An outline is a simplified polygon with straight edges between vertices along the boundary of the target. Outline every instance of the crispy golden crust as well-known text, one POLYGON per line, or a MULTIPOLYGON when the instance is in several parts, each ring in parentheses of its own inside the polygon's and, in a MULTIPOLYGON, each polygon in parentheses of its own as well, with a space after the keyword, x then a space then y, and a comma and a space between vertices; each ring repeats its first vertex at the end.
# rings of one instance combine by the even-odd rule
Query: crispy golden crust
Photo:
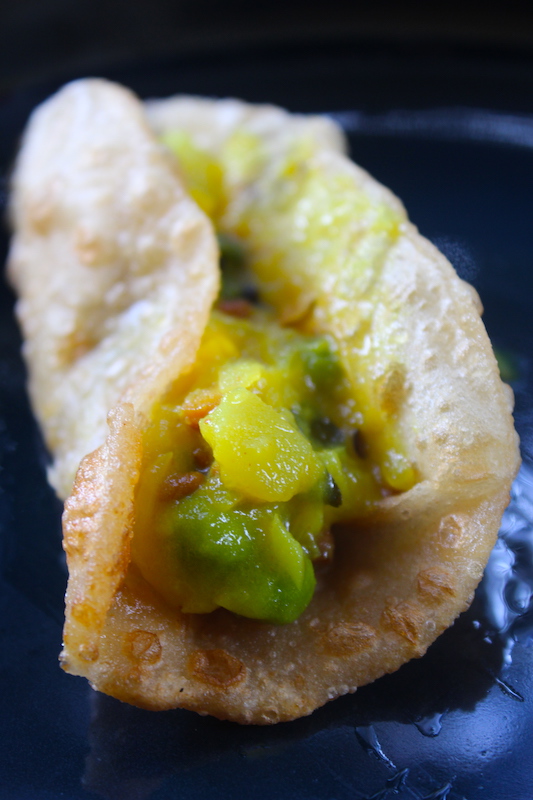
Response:
MULTIPOLYGON (((128 570, 133 523, 132 507, 135 487, 139 477, 142 453, 140 433, 134 423, 134 409, 130 403, 115 407, 109 415, 110 432, 104 446, 90 454, 83 460, 77 474, 74 491, 66 502, 63 517, 64 545, 69 567, 69 582, 66 598, 66 619, 64 631, 65 653, 70 650, 83 660, 90 663, 98 660, 100 636, 111 603, 128 570), (109 499, 106 503, 100 503, 103 494, 109 499)), ((64 665, 67 670, 69 666, 65 656, 64 665)))
POLYGON ((9 257, 9 277, 20 295, 17 312, 25 337, 24 354, 29 367, 32 401, 55 459, 49 477, 62 498, 68 495, 81 458, 105 441, 107 412, 122 398, 133 402, 138 411, 164 388, 173 372, 181 370, 193 358, 218 288, 215 239, 209 222, 185 193, 167 156, 150 132, 139 101, 127 90, 102 80, 85 80, 67 86, 32 114, 14 174, 11 213, 15 233, 9 257), (136 396, 142 384, 142 401, 136 396))
MULTIPOLYGON (((223 610, 207 615, 185 615, 167 607, 128 561, 134 490, 138 472, 142 416, 135 409, 148 408, 155 394, 150 378, 137 381, 131 405, 122 404, 110 415, 110 435, 102 447, 83 461, 65 511, 64 530, 70 573, 63 659, 66 670, 88 677, 97 689, 149 709, 186 708, 245 723, 267 724, 304 715, 331 699, 396 669, 410 658, 422 655, 430 644, 469 604, 494 541, 518 463, 517 442, 511 419, 512 395, 501 383, 491 348, 479 316, 479 301, 472 289, 458 279, 448 262, 406 221, 400 236, 388 250, 370 295, 374 311, 366 339, 380 380, 382 402, 395 409, 410 458, 417 466, 421 481, 407 493, 387 498, 357 527, 337 531, 334 565, 318 575, 318 587, 310 606, 296 622, 281 627, 241 618, 223 610)), ((150 107, 149 116, 156 129, 183 127, 204 138, 197 143, 213 150, 238 126, 264 136, 272 158, 287 145, 295 130, 306 131, 306 121, 275 109, 255 109, 233 101, 218 104, 207 101, 180 100, 150 107)), ((339 154, 339 140, 328 124, 312 122, 308 129, 319 146, 323 170, 341 170, 374 198, 401 210, 399 200, 339 154)))

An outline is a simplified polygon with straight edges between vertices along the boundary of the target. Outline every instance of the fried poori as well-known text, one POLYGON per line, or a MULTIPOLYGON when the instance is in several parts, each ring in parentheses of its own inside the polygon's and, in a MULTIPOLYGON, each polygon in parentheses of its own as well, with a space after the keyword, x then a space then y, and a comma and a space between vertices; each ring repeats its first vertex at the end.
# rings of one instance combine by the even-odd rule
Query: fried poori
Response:
MULTIPOLYGON (((101 81, 80 81, 65 88, 35 113, 24 140, 13 183, 13 240, 9 271, 20 296, 18 311, 25 337, 32 398, 55 461, 50 475, 60 493, 68 494, 76 464, 81 461, 64 513, 64 540, 70 573, 62 661, 65 670, 88 678, 96 689, 149 710, 182 707, 243 723, 265 724, 298 718, 417 657, 468 606, 492 548, 518 465, 518 444, 512 421, 512 393, 501 381, 474 290, 459 279, 446 259, 415 230, 398 199, 345 157, 342 136, 330 121, 242 103, 179 98, 142 104, 124 90, 101 81), (138 545, 143 466, 154 409, 181 380, 197 393, 186 409, 189 427, 201 430, 223 404, 211 385, 202 386, 203 361, 219 280, 214 231, 244 243, 255 290, 283 330, 331 340, 353 393, 352 410, 364 437, 350 446, 354 461, 369 459, 381 490, 352 521, 334 516, 332 556, 316 566, 316 586, 307 607, 294 620, 281 624, 220 608, 204 613, 185 613, 148 580, 138 545)), ((252 315, 240 297, 219 310, 252 315)), ((253 370, 248 364, 235 379, 247 391, 253 370)), ((197 473, 219 474, 221 466, 211 459, 197 473)), ((326 504, 342 506, 335 491, 326 504)), ((189 479, 190 498, 199 484, 189 479)))

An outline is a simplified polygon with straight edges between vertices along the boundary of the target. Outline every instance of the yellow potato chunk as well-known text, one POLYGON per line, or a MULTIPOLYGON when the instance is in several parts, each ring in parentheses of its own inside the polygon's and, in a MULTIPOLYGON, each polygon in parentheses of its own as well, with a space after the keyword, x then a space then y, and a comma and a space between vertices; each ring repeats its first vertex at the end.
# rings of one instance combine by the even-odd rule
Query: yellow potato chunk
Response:
POLYGON ((239 387, 229 392, 216 409, 200 422, 201 433, 213 449, 214 456, 220 467, 223 482, 227 487, 240 492, 251 499, 267 502, 289 501, 295 494, 309 490, 318 480, 323 469, 309 442, 299 430, 288 412, 276 410, 245 388, 239 387))

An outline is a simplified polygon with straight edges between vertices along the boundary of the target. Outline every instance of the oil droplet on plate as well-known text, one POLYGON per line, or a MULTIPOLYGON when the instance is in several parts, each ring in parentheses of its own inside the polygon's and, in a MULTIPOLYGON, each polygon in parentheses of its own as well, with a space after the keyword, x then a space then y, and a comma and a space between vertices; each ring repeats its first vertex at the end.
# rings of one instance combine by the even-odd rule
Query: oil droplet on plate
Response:
POLYGON ((364 800, 385 800, 392 794, 398 794, 399 792, 406 784, 407 777, 409 773, 409 769, 405 768, 386 780, 385 787, 381 790, 364 800))
POLYGON ((452 787, 452 783, 447 783, 447 784, 429 795, 424 796, 421 800, 446 800, 452 787))
MULTIPOLYGON (((498 540, 491 554, 477 595, 490 637, 499 639, 503 648, 504 666, 510 666, 512 659, 512 651, 517 641, 526 642, 533 638, 533 470, 528 464, 523 464, 512 487, 510 504, 504 514, 498 540)), ((509 697, 517 694, 514 690, 510 690, 509 697)))
POLYGON ((397 769, 393 763, 385 754, 377 737, 374 727, 370 725, 368 726, 357 726, 355 729, 355 733, 364 750, 368 753, 370 753, 378 758, 393 769, 397 769))
POLYGON ((425 736, 430 738, 434 738, 440 733, 442 726, 442 721, 444 713, 438 713, 413 721, 418 730, 425 736))

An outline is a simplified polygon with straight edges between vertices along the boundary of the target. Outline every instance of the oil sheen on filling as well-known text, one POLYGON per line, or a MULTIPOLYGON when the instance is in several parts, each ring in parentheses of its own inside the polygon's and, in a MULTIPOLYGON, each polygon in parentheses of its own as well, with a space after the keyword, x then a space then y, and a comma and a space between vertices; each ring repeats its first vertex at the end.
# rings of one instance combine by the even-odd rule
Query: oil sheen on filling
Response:
POLYGON ((193 368, 177 380, 154 410, 143 440, 143 466, 136 499, 136 523, 131 555, 145 578, 170 605, 188 613, 208 613, 220 606, 242 616, 278 623, 294 621, 310 603, 316 583, 314 565, 333 558, 332 525, 363 518, 384 494, 409 489, 416 477, 399 446, 393 415, 389 412, 384 424, 368 405, 368 391, 357 392, 347 376, 342 344, 310 323, 307 310, 285 316, 277 298, 265 285, 253 248, 259 234, 250 233, 252 219, 231 228, 222 220, 226 179, 223 168, 178 135, 175 141, 191 193, 222 231, 220 236, 223 286, 217 309, 213 311, 193 368))

